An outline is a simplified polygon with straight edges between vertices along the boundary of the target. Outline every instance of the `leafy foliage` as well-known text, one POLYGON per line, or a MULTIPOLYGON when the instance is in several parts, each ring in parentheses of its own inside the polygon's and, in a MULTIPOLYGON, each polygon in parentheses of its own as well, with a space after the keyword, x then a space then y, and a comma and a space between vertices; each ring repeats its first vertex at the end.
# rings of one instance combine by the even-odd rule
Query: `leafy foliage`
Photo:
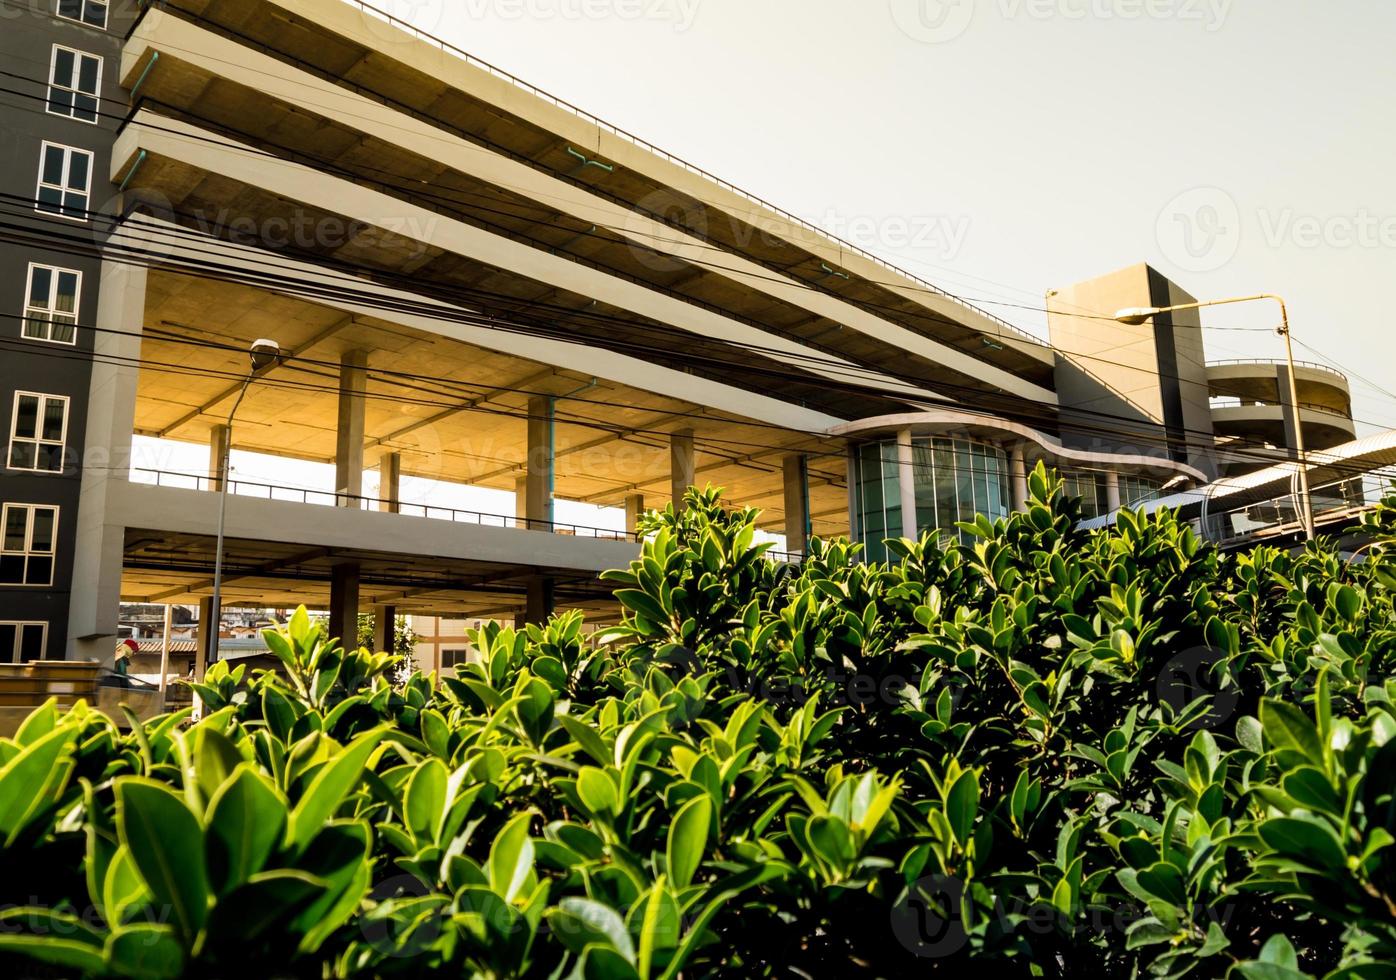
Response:
POLYGON ((340 648, 302 611, 265 638, 284 669, 251 677, 217 664, 199 688, 207 716, 167 715, 125 734, 91 708, 39 709, 0 751, 0 971, 157 978, 186 975, 575 977, 604 978, 963 975, 973 962, 1004 976, 1386 977, 1396 972, 1396 683, 1390 676, 1396 649, 1396 496, 1371 521, 1377 544, 1352 561, 1324 542, 1292 554, 1269 548, 1223 557, 1168 514, 1124 516, 1110 532, 1082 533, 1058 481, 1037 469, 1024 512, 961 526, 961 540, 889 541, 893 564, 864 564, 847 541, 817 542, 799 569, 768 561, 753 543, 755 512, 725 510, 716 491, 692 492, 683 511, 648 515, 642 555, 626 570, 607 574, 625 611, 619 626, 589 635, 577 613, 519 630, 491 625, 474 638, 480 657, 449 678, 418 674, 395 686, 396 657, 340 648))

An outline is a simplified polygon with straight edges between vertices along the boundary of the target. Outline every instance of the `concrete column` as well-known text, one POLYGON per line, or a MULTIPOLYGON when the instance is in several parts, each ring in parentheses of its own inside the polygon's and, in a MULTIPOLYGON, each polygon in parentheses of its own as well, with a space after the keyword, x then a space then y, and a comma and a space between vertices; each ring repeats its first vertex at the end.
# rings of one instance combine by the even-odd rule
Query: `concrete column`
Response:
POLYGON ((808 477, 807 458, 801 454, 786 455, 782 461, 784 492, 785 532, 788 552, 803 554, 807 551, 810 526, 808 502, 808 477))
POLYGON ((230 448, 229 441, 229 427, 225 424, 220 423, 212 426, 209 435, 209 478, 208 489, 214 492, 219 492, 222 487, 222 475, 224 471, 225 457, 230 448))
POLYGON ((900 491, 900 501, 902 516, 902 537, 918 540, 920 532, 917 526, 916 513, 915 480, 915 463, 911 429, 898 430, 897 437, 898 480, 900 491))
MULTIPOLYGON (((363 490, 366 391, 368 354, 365 350, 346 351, 341 357, 336 444, 336 493, 350 497, 361 497, 363 490)), ((357 500, 340 499, 339 506, 360 507, 357 500)))
POLYGON ((331 574, 331 590, 329 614, 329 632, 331 637, 338 637, 346 650, 357 647, 357 618, 359 610, 360 576, 360 567, 357 563, 347 562, 333 566, 331 574))
POLYGON ((216 660, 215 648, 221 620, 221 609, 215 609, 212 596, 201 597, 199 603, 198 620, 196 632, 196 646, 194 677, 201 680, 204 676, 208 666, 216 660))
POLYGON ((387 512, 401 513, 401 453, 383 453, 380 459, 379 470, 379 484, 380 510, 387 512))
POLYGON ((1121 509, 1121 493, 1118 473, 1112 470, 1105 473, 1105 481, 1107 504, 1107 512, 1113 512, 1121 509))
POLYGON ((523 617, 525 623, 543 623, 552 615, 554 608, 554 581, 548 576, 535 576, 529 580, 527 587, 526 605, 523 617))
POLYGON ((549 396, 533 396, 528 403, 527 446, 527 466, 525 482, 525 516, 531 529, 550 530, 553 519, 554 457, 554 402, 549 396))
POLYGON ((847 453, 846 472, 848 506, 849 540, 857 542, 860 538, 860 529, 861 509, 859 495, 859 469, 857 451, 855 447, 850 446, 847 453))
POLYGON ((1011 507, 1015 511, 1020 511, 1026 508, 1028 496, 1027 470, 1024 450, 1022 444, 1015 444, 1009 448, 1009 463, 1011 507))
POLYGON ((395 646, 395 622, 397 615, 397 610, 395 606, 387 605, 375 605, 374 610, 374 652, 396 653, 395 646))
POLYGON ((692 429, 683 429, 672 432, 670 437, 671 459, 671 494, 674 509, 676 513, 682 510, 684 494, 694 483, 696 467, 696 458, 694 444, 694 433, 692 429))
POLYGON ((636 533, 639 519, 645 511, 645 500, 643 494, 637 493, 628 493, 625 498, 625 523, 626 531, 632 535, 636 533))
POLYGON ((515 488, 515 516, 518 527, 526 527, 528 512, 528 482, 526 474, 516 477, 515 488))
POLYGON ((168 686, 168 679, 173 613, 173 605, 165 604, 164 609, 161 647, 160 670, 158 682, 158 688, 163 698, 168 686))
POLYGON ((97 660, 110 667, 114 662, 126 528, 108 519, 109 496, 129 479, 148 272, 141 266, 104 261, 101 268, 99 297, 94 320, 107 329, 94 335, 86 431, 69 437, 82 447, 79 508, 64 508, 59 515, 59 542, 75 540, 66 656, 70 659, 97 660), (74 529, 72 540, 64 528, 74 529))

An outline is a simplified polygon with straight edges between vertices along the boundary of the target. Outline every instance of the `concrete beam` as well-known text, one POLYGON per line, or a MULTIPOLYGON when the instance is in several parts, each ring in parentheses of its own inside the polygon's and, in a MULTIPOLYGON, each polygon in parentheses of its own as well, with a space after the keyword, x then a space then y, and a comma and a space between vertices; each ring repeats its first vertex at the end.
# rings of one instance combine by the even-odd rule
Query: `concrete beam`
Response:
POLYGON ((188 228, 158 219, 145 217, 123 224, 112 231, 113 245, 138 256, 147 255, 164 265, 198 273, 206 261, 205 248, 217 243, 220 263, 226 268, 260 275, 270 264, 280 271, 283 278, 272 291, 521 358, 583 374, 743 418, 756 419, 803 433, 820 433, 844 423, 842 419, 773 397, 663 366, 642 358, 613 352, 591 344, 495 330, 469 321, 479 316, 477 311, 409 290, 393 288, 248 245, 212 240, 188 240, 188 228), (348 298, 354 291, 375 297, 372 302, 357 302, 348 298), (384 304, 393 305, 393 312, 385 312, 384 304))
MULTIPOLYGON (((251 374, 254 381, 265 377, 283 365, 285 361, 303 354, 336 333, 353 324, 356 319, 351 315, 342 318, 304 342, 289 350, 286 357, 275 360, 269 365, 251 374)), ((183 414, 175 420, 154 433, 155 438, 166 438, 183 426, 191 421, 210 411, 221 403, 236 396, 242 387, 242 382, 237 382, 227 387, 195 408, 183 414)))
MULTIPOLYGON (((366 448, 372 449, 411 433, 466 412, 472 411, 482 405, 514 393, 509 390, 500 390, 469 399, 458 405, 418 420, 386 434, 368 441, 366 448)), ((541 371, 531 373, 510 384, 503 386, 504 389, 512 389, 525 388, 542 380, 555 376, 558 372, 558 368, 548 368, 541 371)))
MULTIPOLYGON (((206 129, 140 110, 116 143, 113 166, 118 171, 142 149, 256 187, 278 196, 398 234, 407 226, 421 231, 413 237, 423 244, 608 304, 707 339, 762 350, 765 356, 815 377, 843 383, 852 369, 867 387, 912 403, 948 402, 948 397, 927 387, 903 381, 844 358, 819 353, 801 341, 765 330, 661 291, 464 222, 311 167, 258 153, 253 147, 219 138, 206 129)), ((982 378, 1001 378, 1003 389, 1055 405, 1055 394, 949 347, 926 341, 941 348, 935 359, 949 366, 962 360, 982 378)), ((909 338, 924 338, 900 328, 909 338)), ((394 120, 410 118, 393 112, 394 120)))
MULTIPOLYGON (((1054 404, 1055 394, 1012 373, 824 291, 810 289, 801 281, 778 275, 743 255, 729 252, 714 260, 710 244, 666 223, 405 114, 348 89, 156 10, 135 31, 124 62, 128 75, 143 47, 168 45, 176 56, 316 115, 329 116, 377 137, 390 132, 395 143, 443 166, 527 196, 607 230, 643 249, 650 249, 733 282, 902 349, 909 354, 1034 400, 1054 404)), ((877 267, 830 241, 816 238, 837 267, 862 262, 878 270, 874 281, 886 281, 920 305, 1051 364, 1051 353, 1040 342, 1006 331, 983 312, 931 290, 897 283, 894 271, 877 267)), ((784 223, 774 211, 761 214, 762 226, 778 227, 784 223)), ((744 201, 738 214, 748 214, 752 205, 744 201)), ((497 84, 491 87, 496 96, 503 91, 497 84)), ((606 135, 594 132, 589 141, 606 135)))

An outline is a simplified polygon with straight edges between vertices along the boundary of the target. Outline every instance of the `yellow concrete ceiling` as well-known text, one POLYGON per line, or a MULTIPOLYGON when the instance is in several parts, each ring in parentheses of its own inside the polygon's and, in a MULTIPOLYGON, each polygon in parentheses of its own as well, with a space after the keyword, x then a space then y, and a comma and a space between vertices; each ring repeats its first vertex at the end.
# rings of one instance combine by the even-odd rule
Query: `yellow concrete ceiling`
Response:
POLYGON ((555 395, 556 497, 618 506, 628 492, 642 492, 651 506, 664 506, 670 496, 669 432, 692 427, 697 447, 697 482, 724 486, 732 503, 764 508, 763 526, 779 531, 783 521, 781 456, 795 451, 812 452, 810 494, 816 534, 847 533, 843 444, 724 415, 692 404, 411 329, 380 319, 347 316, 340 310, 232 283, 154 271, 150 277, 136 419, 138 433, 192 442, 208 442, 211 429, 225 417, 248 363, 243 352, 252 339, 269 336, 297 355, 253 384, 239 413, 233 441, 236 448, 323 462, 334 461, 338 403, 338 365, 345 352, 367 350, 370 377, 365 408, 365 468, 373 469, 384 451, 402 453, 404 475, 513 490, 527 457, 526 433, 529 398, 538 395, 555 395))

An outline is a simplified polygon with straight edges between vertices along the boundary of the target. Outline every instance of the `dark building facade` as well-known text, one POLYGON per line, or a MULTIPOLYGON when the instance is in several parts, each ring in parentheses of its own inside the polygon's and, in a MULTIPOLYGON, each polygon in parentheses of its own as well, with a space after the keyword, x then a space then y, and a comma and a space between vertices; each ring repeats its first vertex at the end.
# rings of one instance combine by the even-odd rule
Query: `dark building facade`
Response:
POLYGON ((0 430, 3 441, 0 487, 0 662, 64 657, 83 460, 91 360, 101 267, 96 248, 104 223, 91 215, 109 204, 115 190, 107 179, 111 145, 128 100, 118 83, 120 46, 136 12, 135 5, 94 0, 0 0, 0 109, 4 139, 0 141, 0 213, 4 213, 0 249, 0 430))

